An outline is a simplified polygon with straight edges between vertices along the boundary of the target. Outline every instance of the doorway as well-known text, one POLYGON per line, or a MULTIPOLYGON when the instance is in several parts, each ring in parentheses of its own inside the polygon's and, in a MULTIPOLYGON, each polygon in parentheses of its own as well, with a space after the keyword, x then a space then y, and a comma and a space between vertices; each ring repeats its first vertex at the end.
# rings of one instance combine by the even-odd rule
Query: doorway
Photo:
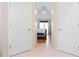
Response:
POLYGON ((47 21, 40 21, 38 26, 37 35, 37 43, 40 44, 48 45, 50 40, 49 37, 49 33, 48 35, 49 31, 49 22, 47 21))
POLYGON ((48 34, 48 21, 40 21, 39 28, 41 29, 45 29, 46 30, 46 34, 48 34))

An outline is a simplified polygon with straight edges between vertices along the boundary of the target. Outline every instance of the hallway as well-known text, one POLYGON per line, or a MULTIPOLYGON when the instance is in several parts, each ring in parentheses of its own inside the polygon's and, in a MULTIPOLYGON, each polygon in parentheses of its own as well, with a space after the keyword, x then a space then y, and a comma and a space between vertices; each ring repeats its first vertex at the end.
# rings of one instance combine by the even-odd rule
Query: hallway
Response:
POLYGON ((36 47, 31 51, 26 52, 19 54, 13 57, 74 57, 74 56, 67 54, 58 50, 54 49, 50 46, 50 39, 49 41, 50 37, 47 36, 47 40, 46 43, 38 43, 36 47))
POLYGON ((25 2, 18 3, 14 2, 7 2, 5 3, 0 3, 0 34, 0 56, 3 57, 11 57, 9 56, 16 57, 76 57, 78 56, 79 58, 79 15, 79 3, 77 2, 66 2, 68 3, 62 2, 44 2, 34 2, 36 3, 30 2, 27 3, 25 2), (47 36, 47 41, 46 38, 47 32, 49 36, 50 34, 51 36, 51 38, 47 36), (39 43, 36 42, 39 41, 39 43), (38 39, 40 40, 37 40, 38 39), (46 40, 43 40, 44 39, 46 40))

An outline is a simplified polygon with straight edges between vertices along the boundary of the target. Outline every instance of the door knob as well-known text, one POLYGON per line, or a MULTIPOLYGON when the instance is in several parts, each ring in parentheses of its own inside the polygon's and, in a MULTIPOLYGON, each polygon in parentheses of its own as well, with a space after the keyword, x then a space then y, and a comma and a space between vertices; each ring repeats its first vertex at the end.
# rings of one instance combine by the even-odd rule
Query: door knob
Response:
POLYGON ((78 26, 79 28, 79 23, 78 26))
POLYGON ((58 28, 58 32, 59 31, 62 29, 58 28))
POLYGON ((28 31, 31 31, 31 29, 28 29, 28 31))

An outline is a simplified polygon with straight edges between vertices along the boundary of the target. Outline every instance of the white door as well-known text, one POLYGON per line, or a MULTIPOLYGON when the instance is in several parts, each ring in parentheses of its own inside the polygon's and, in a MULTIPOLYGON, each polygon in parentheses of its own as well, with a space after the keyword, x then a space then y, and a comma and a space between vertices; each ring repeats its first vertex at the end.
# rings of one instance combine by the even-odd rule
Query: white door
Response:
POLYGON ((8 8, 9 6, 8 11, 8 16, 9 22, 8 20, 9 24, 8 23, 9 26, 9 56, 17 54, 25 51, 33 49, 32 48, 32 3, 28 3, 18 2, 19 3, 15 2, 17 3, 14 2, 13 3, 9 3, 9 4, 8 8))
POLYGON ((79 56, 79 7, 78 3, 59 3, 58 10, 58 37, 57 41, 58 45, 57 43, 58 50, 59 49, 72 54, 75 55, 79 56))

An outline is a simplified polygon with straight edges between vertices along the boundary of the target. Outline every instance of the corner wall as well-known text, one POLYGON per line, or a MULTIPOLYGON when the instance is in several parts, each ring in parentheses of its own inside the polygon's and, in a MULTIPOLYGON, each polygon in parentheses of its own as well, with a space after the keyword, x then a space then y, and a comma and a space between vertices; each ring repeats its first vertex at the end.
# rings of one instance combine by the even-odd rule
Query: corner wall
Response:
POLYGON ((0 3, 0 58, 2 55, 2 3, 0 3))
POLYGON ((2 34, 3 32, 2 38, 3 42, 2 43, 2 56, 8 56, 8 4, 9 3, 5 2, 1 4, 3 5, 2 8, 3 8, 2 13, 2 18, 3 16, 2 23, 2 34))
POLYGON ((54 48, 58 47, 57 46, 57 3, 54 2, 52 6, 52 12, 53 12, 51 20, 51 46, 54 48))
POLYGON ((7 15, 8 17, 8 11, 7 13, 8 9, 8 6, 6 5, 9 5, 5 2, 0 2, 0 54, 1 58, 3 56, 8 56, 8 27, 7 23, 8 25, 8 20, 7 15))
POLYGON ((37 22, 35 13, 36 5, 33 1, 32 5, 33 3, 32 10, 32 30, 33 42, 33 46, 32 44, 33 49, 34 49, 37 43, 37 29, 36 31, 37 27, 37 22))

